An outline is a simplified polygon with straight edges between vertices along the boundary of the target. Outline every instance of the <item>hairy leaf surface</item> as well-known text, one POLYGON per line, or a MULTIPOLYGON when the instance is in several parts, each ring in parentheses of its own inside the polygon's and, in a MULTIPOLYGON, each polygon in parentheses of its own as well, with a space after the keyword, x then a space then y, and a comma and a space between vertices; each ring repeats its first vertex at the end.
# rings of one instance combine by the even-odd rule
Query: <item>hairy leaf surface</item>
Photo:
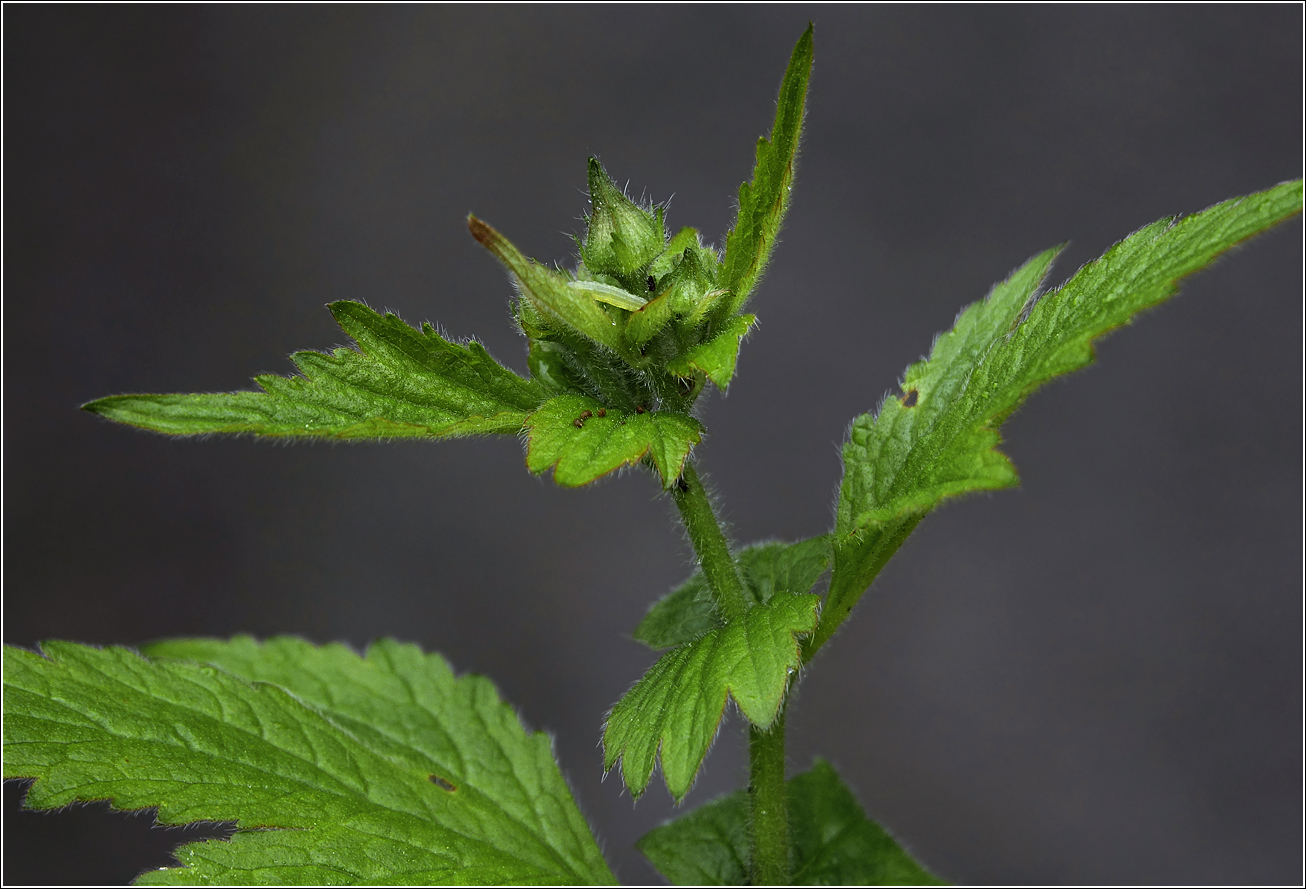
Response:
POLYGON ((665 488, 670 488, 680 476, 685 461, 693 445, 699 442, 703 431, 700 422, 687 415, 666 411, 630 413, 611 408, 590 397, 568 394, 550 399, 525 422, 529 430, 527 467, 537 475, 553 467, 555 483, 569 487, 584 485, 623 466, 635 464, 648 455, 659 472, 665 488))
POLYGON ((646 789, 658 757, 669 792, 679 801, 688 791, 720 724, 728 697, 733 697, 742 713, 754 724, 765 729, 776 718, 791 675, 798 667, 800 655, 797 637, 814 629, 819 598, 815 596, 777 593, 768 603, 750 608, 744 615, 664 654, 611 711, 603 737, 605 770, 610 770, 620 758, 625 785, 638 797, 646 789))
POLYGON ((308 350, 291 355, 304 377, 259 376, 255 379, 264 392, 109 396, 84 405, 84 409, 127 424, 170 434, 229 433, 357 439, 405 437, 447 437, 520 431, 527 415, 545 399, 545 392, 536 382, 524 379, 495 362, 478 342, 459 344, 446 341, 427 323, 418 332, 391 313, 382 316, 358 302, 340 301, 328 306, 342 329, 358 342, 358 351, 342 348, 328 354, 308 350))
POLYGON ((1141 229, 1080 269, 1066 284, 1040 297, 1039 288, 1059 248, 1039 254, 994 288, 988 297, 961 312, 952 330, 937 339, 929 357, 910 366, 903 377, 903 397, 886 397, 876 413, 855 418, 843 451, 845 471, 838 499, 834 572, 823 618, 827 623, 813 640, 818 646, 841 621, 887 559, 925 513, 944 498, 972 491, 1010 487, 1019 481, 1014 468, 998 449, 1000 424, 1042 383, 1092 362, 1094 340, 1176 293, 1179 279, 1201 269, 1231 247, 1302 210, 1302 184, 1299 180, 1217 205, 1187 218, 1166 218, 1141 229))
POLYGON ((239 830, 230 841, 207 841, 180 849, 182 868, 151 872, 145 883, 604 883, 613 880, 554 762, 548 736, 526 732, 486 678, 456 677, 441 657, 389 641, 374 644, 364 659, 338 644, 317 648, 299 640, 277 639, 262 645, 240 637, 230 643, 201 640, 159 643, 154 653, 207 659, 220 665, 146 659, 124 648, 100 650, 58 641, 43 646, 46 655, 4 647, 5 777, 36 777, 26 801, 31 808, 55 808, 78 800, 109 799, 120 810, 158 806, 159 822, 176 825, 198 820, 237 821, 239 830))
POLYGON ((780 88, 775 119, 770 139, 759 138, 756 149, 756 161, 752 182, 740 185, 738 218, 733 229, 727 236, 722 285, 731 291, 728 314, 733 314, 741 308, 761 276, 773 247, 789 202, 813 56, 813 30, 810 24, 794 49, 780 88))
POLYGON ((521 293, 537 312, 554 326, 561 325, 579 332, 593 341, 616 351, 622 348, 622 328, 595 300, 580 289, 572 287, 565 276, 527 257, 496 230, 472 215, 469 219, 469 229, 476 240, 492 252, 509 270, 517 280, 521 293))
POLYGON ((733 376, 742 339, 756 319, 752 314, 732 317, 712 339, 695 347, 667 366, 670 372, 682 377, 692 377, 696 369, 702 372, 722 391, 726 390, 733 376))
MULTIPOLYGON (((827 762, 818 759, 812 769, 787 781, 793 855, 793 885, 946 885, 921 867, 889 834, 866 816, 851 791, 827 762)), ((748 822, 749 800, 746 791, 738 791, 694 810, 646 834, 636 845, 673 885, 741 885, 747 881, 749 848, 748 822)))
MULTIPOLYGON (((767 603, 776 592, 807 593, 829 565, 832 556, 829 538, 825 535, 792 544, 773 542, 753 544, 740 550, 737 556, 737 566, 746 589, 755 603, 767 603)), ((653 648, 665 648, 691 641, 724 623, 716 613, 711 591, 701 571, 697 569, 687 581, 655 603, 634 632, 634 638, 653 648)))

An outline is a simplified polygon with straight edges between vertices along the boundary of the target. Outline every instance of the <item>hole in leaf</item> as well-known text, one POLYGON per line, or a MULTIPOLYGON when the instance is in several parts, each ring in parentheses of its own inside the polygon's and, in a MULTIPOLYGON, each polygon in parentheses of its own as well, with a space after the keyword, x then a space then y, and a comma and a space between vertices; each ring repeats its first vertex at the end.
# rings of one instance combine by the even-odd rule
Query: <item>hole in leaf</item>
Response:
POLYGON ((455 785, 447 780, 435 774, 431 774, 428 779, 439 788, 447 792, 455 792, 457 789, 455 785))
POLYGON ((916 406, 917 403, 918 393, 916 389, 909 389, 902 400, 903 406, 909 408, 916 406))

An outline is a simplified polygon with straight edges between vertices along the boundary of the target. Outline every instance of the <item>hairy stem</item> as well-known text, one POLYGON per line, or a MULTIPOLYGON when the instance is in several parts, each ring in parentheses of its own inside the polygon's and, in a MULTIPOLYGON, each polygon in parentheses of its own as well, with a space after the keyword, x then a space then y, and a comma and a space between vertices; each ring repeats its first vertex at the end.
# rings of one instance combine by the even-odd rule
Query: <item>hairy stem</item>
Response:
POLYGON ((673 490, 673 496, 721 616, 728 620, 742 616, 747 609, 748 603, 726 539, 718 522, 706 492, 692 463, 686 462, 681 478, 673 490))
MULTIPOLYGON (((785 723, 783 710, 767 732, 749 725, 750 777, 752 871, 754 885, 788 883, 790 850, 785 780, 785 723)), ((703 572, 722 616, 727 620, 743 616, 749 604, 727 542, 709 499, 692 463, 687 463, 673 494, 703 572)))
POLYGON ((749 726, 751 829, 752 860, 751 873, 753 885, 787 885, 790 880, 790 843, 785 778, 785 713, 783 709, 769 730, 761 730, 754 726, 749 726))

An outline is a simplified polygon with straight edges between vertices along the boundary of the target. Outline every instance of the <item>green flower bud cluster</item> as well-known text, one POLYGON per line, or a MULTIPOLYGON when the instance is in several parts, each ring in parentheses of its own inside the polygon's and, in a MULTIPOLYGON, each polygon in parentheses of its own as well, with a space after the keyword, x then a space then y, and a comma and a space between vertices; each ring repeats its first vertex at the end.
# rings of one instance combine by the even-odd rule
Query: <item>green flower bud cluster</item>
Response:
POLYGON ((521 297, 514 310, 520 328, 530 341, 528 363, 532 376, 556 393, 574 392, 592 396, 609 405, 631 411, 666 409, 687 412, 703 388, 706 375, 686 357, 721 333, 730 318, 728 292, 720 287, 721 261, 715 249, 703 245, 698 231, 687 227, 668 238, 663 207, 640 207, 622 192, 595 158, 589 158, 588 177, 591 207, 584 239, 577 238, 580 261, 574 272, 549 268, 521 254, 506 238, 474 216, 469 219, 471 234, 501 260, 515 278, 521 297))

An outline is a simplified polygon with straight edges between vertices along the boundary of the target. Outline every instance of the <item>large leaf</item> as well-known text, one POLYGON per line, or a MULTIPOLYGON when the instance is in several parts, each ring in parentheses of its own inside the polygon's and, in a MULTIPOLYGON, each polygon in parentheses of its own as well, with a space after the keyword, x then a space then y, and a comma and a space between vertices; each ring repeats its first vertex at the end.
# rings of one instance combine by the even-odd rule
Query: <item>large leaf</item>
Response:
POLYGON ((529 430, 527 467, 537 475, 553 467, 555 483, 569 487, 584 485, 623 466, 636 464, 647 454, 661 475, 664 487, 669 489, 680 476, 685 461, 693 445, 701 439, 703 429, 698 421, 687 415, 666 411, 629 413, 605 406, 595 399, 580 395, 560 395, 547 402, 525 422, 529 430))
POLYGON ((720 724, 728 698, 732 696, 742 712, 754 725, 766 729, 778 714, 791 674, 798 669, 800 654, 797 637, 814 629, 819 600, 817 596, 777 593, 767 604, 754 606, 738 618, 664 654, 635 686, 620 700, 609 715, 603 737, 605 770, 610 770, 620 758, 625 785, 638 797, 647 787, 658 757, 668 789, 678 801, 688 791, 720 724))
POLYGON ((392 314, 380 315, 358 302, 340 301, 328 306, 343 330, 357 341, 359 350, 339 348, 331 354, 307 351, 291 356, 304 376, 288 378, 265 374, 255 378, 264 391, 201 394, 129 395, 107 397, 84 405, 84 409, 123 423, 172 434, 225 433, 342 438, 448 437, 488 433, 518 433, 528 414, 546 398, 539 384, 520 377, 496 363, 479 343, 452 344, 426 323, 418 332, 392 314))
MULTIPOLYGON (((767 603, 776 592, 807 593, 830 564, 831 552, 829 539, 825 535, 792 544, 773 542, 752 544, 737 553, 737 566, 744 584, 754 603, 767 603)), ((691 641, 724 623, 716 612, 711 591, 701 571, 697 569, 687 581, 655 603, 633 633, 634 638, 653 648, 665 648, 691 641)))
MULTIPOLYGON (((811 770, 787 781, 792 848, 793 885, 945 885, 918 864, 886 831, 866 816, 851 791, 827 762, 818 759, 811 770)), ((748 876, 749 839, 748 832, 749 799, 746 791, 739 791, 700 807, 646 834, 636 845, 674 885, 742 885, 748 876)))
POLYGON ((57 641, 43 645, 46 656, 7 646, 4 651, 4 776, 35 778, 26 805, 46 810, 81 800, 108 799, 123 810, 157 806, 161 824, 235 820, 239 829, 232 839, 188 845, 178 852, 184 868, 151 872, 145 883, 605 883, 613 880, 552 758, 548 736, 527 733, 487 679, 474 676, 455 678, 445 660, 408 645, 379 641, 361 658, 339 644, 318 648, 291 638, 260 644, 240 637, 230 643, 199 640, 156 644, 153 652, 215 661, 220 667, 169 660, 149 660, 121 647, 99 650, 57 641))
POLYGON ((765 268, 789 203, 813 57, 813 30, 810 24, 794 48, 780 88, 775 119, 770 139, 759 138, 756 149, 756 161, 752 182, 740 185, 738 218, 734 227, 727 236, 722 286, 731 290, 728 314, 736 313, 747 299, 765 268))
POLYGON ((837 509, 834 570, 821 626, 812 642, 818 647, 844 618, 876 574, 923 515, 944 498, 972 491, 1010 487, 1019 481, 1013 465, 998 449, 1000 425, 1034 389, 1051 379, 1091 363, 1096 339, 1175 294, 1180 279, 1202 268, 1233 246, 1302 210, 1302 181, 1298 180, 1217 205, 1187 218, 1166 218, 1141 229, 1080 270, 1064 285, 1040 297, 1039 289, 1058 248, 1034 257, 982 300, 962 312, 952 330, 937 339, 929 358, 910 365, 903 378, 903 397, 886 397, 876 413, 854 419, 843 453, 845 469, 837 509))

